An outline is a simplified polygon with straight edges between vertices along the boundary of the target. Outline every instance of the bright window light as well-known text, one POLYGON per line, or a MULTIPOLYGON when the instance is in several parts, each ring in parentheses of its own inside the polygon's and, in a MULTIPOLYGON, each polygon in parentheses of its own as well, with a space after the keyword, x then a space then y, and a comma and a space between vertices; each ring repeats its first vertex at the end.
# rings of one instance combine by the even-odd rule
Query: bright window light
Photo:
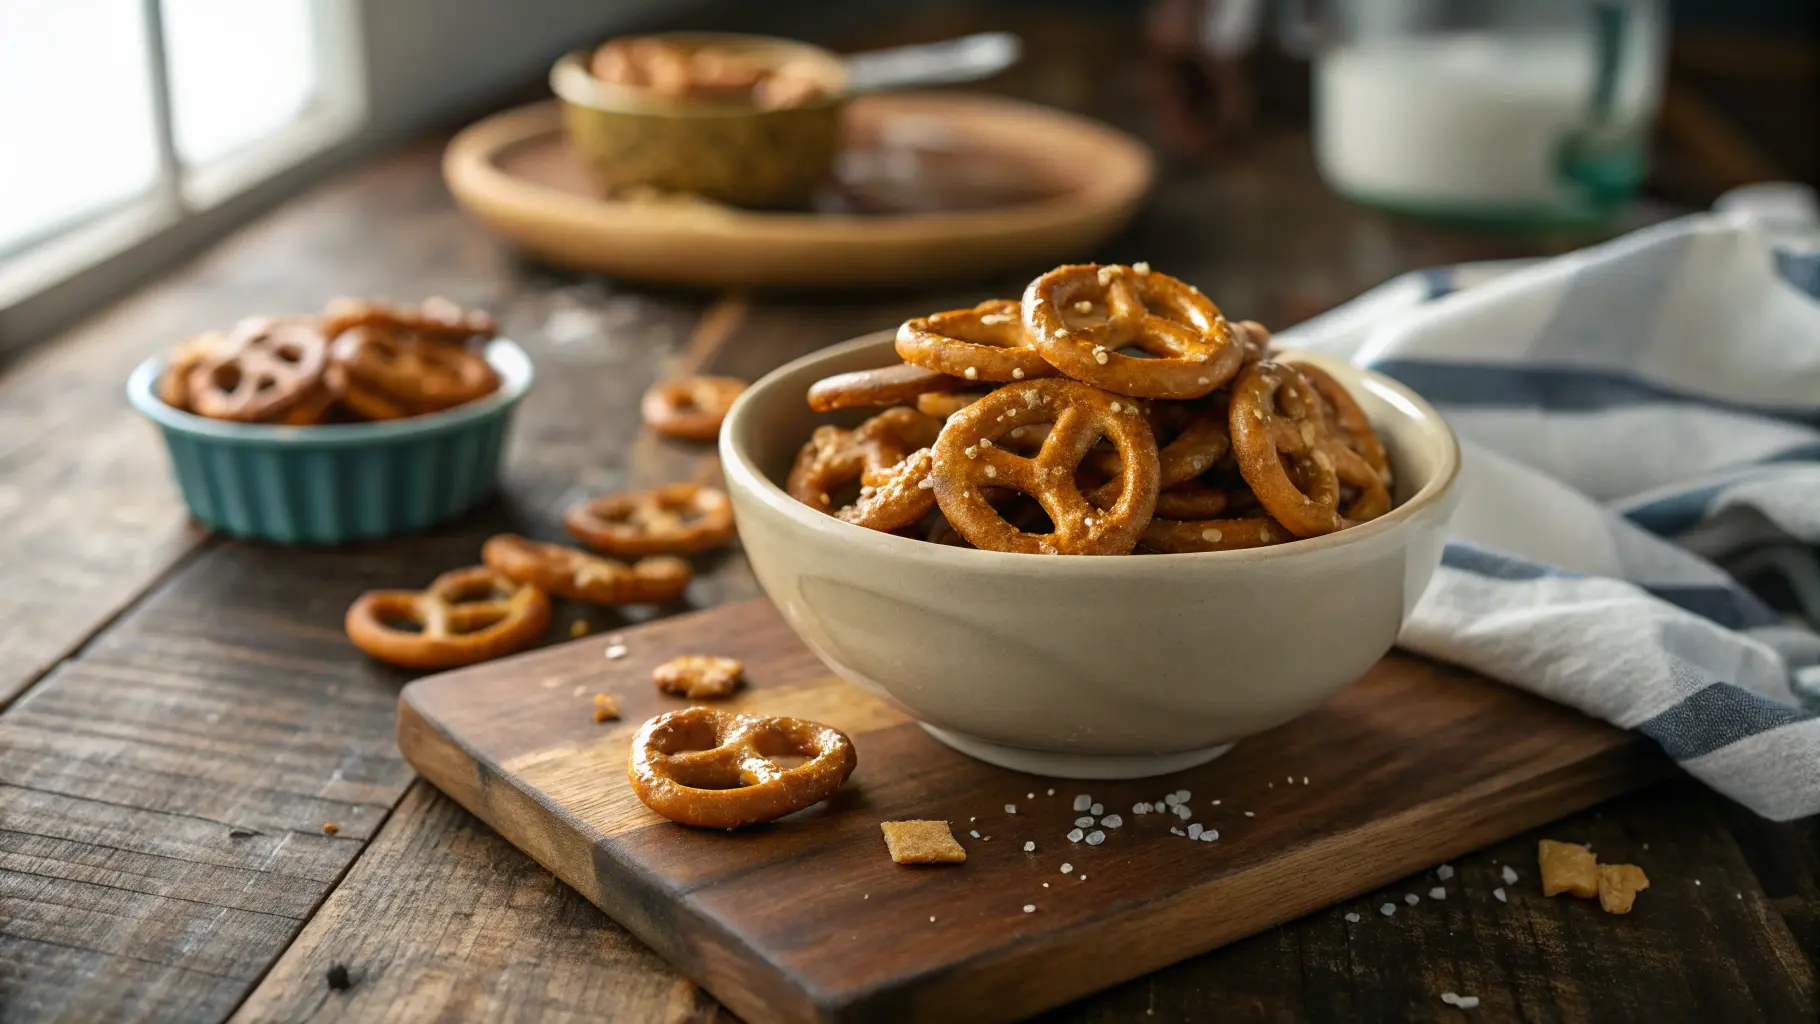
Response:
POLYGON ((0 257, 73 223, 149 192, 157 177, 157 144, 153 120, 146 35, 140 0, 0 0, 0 257))
POLYGON ((318 89, 316 24, 312 0, 162 0, 172 99, 173 128, 178 156, 187 167, 205 165, 273 135, 295 121, 307 109, 318 89))

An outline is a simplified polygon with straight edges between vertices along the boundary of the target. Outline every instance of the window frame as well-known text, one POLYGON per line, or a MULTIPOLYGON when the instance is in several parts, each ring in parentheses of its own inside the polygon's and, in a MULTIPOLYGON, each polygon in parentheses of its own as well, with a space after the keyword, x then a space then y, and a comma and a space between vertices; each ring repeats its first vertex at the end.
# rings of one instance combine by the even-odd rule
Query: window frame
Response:
POLYGON ((0 258, 0 360, 5 360, 108 301, 122 291, 194 253, 256 213, 284 198, 347 151, 367 124, 368 104, 360 17, 362 0, 310 0, 318 88, 301 114, 283 128, 207 164, 185 168, 176 149, 161 0, 140 0, 138 7, 144 22, 158 172, 146 193, 58 228, 14 253, 0 258))

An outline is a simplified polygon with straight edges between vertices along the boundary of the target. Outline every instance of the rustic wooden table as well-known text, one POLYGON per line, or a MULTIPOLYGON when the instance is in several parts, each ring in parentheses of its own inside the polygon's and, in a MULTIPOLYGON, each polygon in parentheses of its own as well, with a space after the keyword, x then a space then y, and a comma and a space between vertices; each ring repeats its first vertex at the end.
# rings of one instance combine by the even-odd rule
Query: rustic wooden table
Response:
MULTIPOLYGON (((713 295, 658 291, 530 265, 461 215, 440 184, 437 140, 416 145, 316 190, 0 374, 0 867, 0 1018, 7 1020, 594 1019, 695 1022, 726 1013, 583 899, 415 776, 393 745, 394 701, 405 676, 360 657, 339 630, 345 605, 365 588, 419 585, 441 570, 474 562, 480 540, 501 528, 557 538, 560 510, 580 495, 665 480, 714 478, 712 454, 641 432, 636 399, 654 379, 704 371, 753 377, 796 355, 924 311, 1014 292, 1019 274, 936 293, 829 297, 713 295), (309 309, 338 294, 445 295, 492 311, 535 358, 541 376, 518 421, 502 500, 431 536, 334 550, 290 550, 207 537, 187 520, 153 430, 126 407, 120 387, 132 364, 160 345, 252 312, 309 309)), ((1548 827, 1549 836, 1642 846, 1653 886, 1625 919, 1536 893, 1531 834, 1457 862, 1457 894, 1360 937, 1335 910, 1320 913, 1056 1011, 1056 1020, 1423 1019, 1453 1015, 1441 992, 1476 994, 1484 1019, 1814 1020, 1820 939, 1820 825, 1770 825, 1682 780, 1548 827), (1506 904, 1491 897, 1503 863, 1525 871, 1506 904)), ((1200 284, 1230 312, 1282 326, 1409 268, 1551 248, 1416 225, 1345 205, 1319 186, 1303 134, 1267 134, 1224 170, 1167 169, 1148 211, 1098 257, 1149 261, 1200 284)), ((1056 33, 1002 88, 1139 129, 1135 60, 1114 60, 1092 32, 1056 33)), ((698 608, 758 593, 741 556, 707 558, 686 602, 698 608)), ((1435 884, 1415 877, 1360 902, 1374 905, 1435 884)), ((629 620, 600 611, 582 616, 598 632, 629 620)), ((566 638, 574 612, 551 628, 566 638)))

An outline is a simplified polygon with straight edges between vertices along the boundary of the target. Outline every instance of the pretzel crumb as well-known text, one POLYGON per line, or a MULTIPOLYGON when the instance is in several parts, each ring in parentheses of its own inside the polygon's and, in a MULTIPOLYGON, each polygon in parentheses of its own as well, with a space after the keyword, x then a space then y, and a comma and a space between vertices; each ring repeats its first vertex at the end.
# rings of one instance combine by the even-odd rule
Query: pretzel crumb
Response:
MULTIPOLYGON (((1543 893, 1548 898, 1565 892, 1582 899, 1593 898, 1599 894, 1600 882, 1596 857, 1586 846, 1543 839, 1538 843, 1538 859, 1543 893)), ((1506 877, 1507 884, 1514 880, 1506 877)))
POLYGON ((322 831, 328 835, 335 835, 339 833, 340 827, 336 822, 327 822, 322 825, 322 831))
POLYGON ((590 630, 589 624, 584 620, 574 620, 570 625, 569 633, 572 638, 578 638, 587 634, 590 630))
POLYGON ((595 693, 594 702, 593 721, 602 722, 619 718, 620 710, 617 698, 605 693, 595 693))
POLYGON ((881 827, 890 857, 896 864, 930 864, 963 863, 967 860, 966 850, 953 838, 948 822, 939 820, 881 821, 881 827))
POLYGON ((653 670, 653 682, 663 692, 687 697, 692 700, 721 699, 731 696, 738 686, 744 671, 743 663, 736 659, 707 655, 684 655, 664 663, 653 670))

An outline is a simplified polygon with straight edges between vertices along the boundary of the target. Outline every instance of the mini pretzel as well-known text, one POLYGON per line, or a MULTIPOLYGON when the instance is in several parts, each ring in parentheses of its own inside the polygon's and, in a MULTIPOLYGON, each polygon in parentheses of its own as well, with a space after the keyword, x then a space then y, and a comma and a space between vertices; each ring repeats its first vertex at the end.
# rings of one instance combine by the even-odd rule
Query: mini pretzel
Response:
POLYGON ((1324 412, 1330 424, 1338 429, 1342 441, 1365 461, 1387 486, 1392 479, 1387 452, 1372 426, 1368 417, 1344 386, 1323 370, 1310 364, 1298 363, 1295 367, 1313 386, 1322 399, 1324 412))
POLYGON ((457 346, 429 343, 406 336, 402 337, 373 326, 356 326, 337 335, 329 355, 337 370, 330 383, 376 395, 410 414, 441 410, 472 401, 496 391, 500 378, 483 356, 457 346))
POLYGON ((631 565, 560 545, 535 542, 514 534, 501 534, 488 539, 482 549, 482 560, 488 566, 516 581, 532 584, 557 596, 604 605, 645 604, 667 604, 681 597, 692 577, 692 568, 686 560, 670 556, 654 556, 640 559, 631 565))
POLYGON ((326 358, 327 344, 315 321, 302 318, 262 318, 243 321, 228 336, 205 353, 188 375, 187 388, 190 405, 197 414, 213 418, 249 422, 271 419, 301 401, 321 379, 326 358))
POLYGON ((948 419, 934 449, 933 487, 944 516, 972 545, 989 550, 1044 554, 1125 554, 1132 550, 1152 514, 1158 490, 1158 459, 1154 436, 1136 408, 1100 390, 1072 380, 1050 379, 1006 385, 948 419), (1118 497, 1103 510, 1092 506, 1076 487, 1075 474, 1084 456, 1103 435, 1115 444, 1124 471, 1118 497), (1024 533, 995 510, 982 490, 989 487, 1010 487, 1036 498, 1055 526, 1051 534, 1024 533), (1053 426, 1034 459, 1004 451, 994 443, 1018 426, 1043 421, 1053 426))
POLYGON ((468 665, 511 653, 533 644, 541 637, 551 618, 551 605, 543 590, 533 585, 516 582, 488 567, 475 567, 444 573, 423 591, 387 590, 364 593, 349 607, 345 619, 346 634, 359 649, 378 659, 408 668, 435 669, 468 665), (415 631, 398 628, 396 623, 409 623, 419 627, 415 631))
POLYGON ((1346 527, 1346 517, 1356 521, 1377 517, 1389 508, 1389 498, 1380 476, 1330 430, 1319 394, 1306 376, 1286 364, 1264 361, 1247 366, 1234 384, 1230 420, 1232 444, 1242 475, 1267 512, 1298 538, 1316 536, 1346 527), (1343 519, 1339 509, 1342 482, 1360 492, 1343 519))
POLYGON ((883 411, 865 421, 853 431, 853 440, 861 448, 864 460, 861 482, 868 485, 880 485, 912 452, 933 446, 943 424, 938 420, 909 407, 894 407, 883 411))
POLYGON ((851 431, 827 424, 816 429, 800 452, 786 480, 786 492, 800 501, 832 515, 835 495, 855 480, 875 488, 893 476, 895 468, 914 451, 933 445, 941 425, 934 419, 905 406, 885 410, 851 431))
POLYGON ((1245 347, 1214 304, 1193 287, 1167 275, 1119 266, 1088 265, 1062 266, 1039 277, 1027 287, 1022 304, 1023 324, 1045 360, 1070 377, 1121 394, 1155 398, 1198 398, 1229 382, 1244 360, 1245 347), (1146 359, 1123 355, 1118 350, 1131 345, 1157 357, 1146 359))
POLYGON ((496 334, 496 322, 485 312, 466 310, 444 298, 433 296, 417 306, 395 305, 382 302, 343 298, 330 301, 323 314, 324 335, 332 341, 348 330, 358 327, 374 327, 393 335, 404 334, 418 335, 423 340, 460 343, 491 338, 496 334))
POLYGON ((892 406, 913 400, 923 394, 956 390, 965 384, 964 380, 918 366, 900 364, 882 368, 838 374, 815 382, 808 388, 807 401, 813 411, 822 412, 845 408, 871 406, 892 406))
POLYGON ((1142 545, 1148 550, 1160 553, 1183 553, 1234 550, 1274 545, 1296 538, 1267 515, 1238 518, 1211 518, 1199 520, 1180 520, 1153 518, 1143 532, 1142 545))
POLYGON ((915 403, 917 410, 934 418, 943 420, 983 397, 981 392, 929 392, 916 396, 915 403))
POLYGON ((691 377, 656 384, 644 394, 641 404, 642 417, 657 433, 687 440, 712 441, 717 438, 722 423, 733 402, 748 386, 745 381, 729 377, 691 377))
POLYGON ((1244 349, 1243 363, 1247 364, 1271 357, 1271 335, 1267 328, 1255 320, 1244 320, 1232 324, 1235 336, 1242 342, 1244 349))
POLYGON ((936 501, 930 476, 934 458, 930 449, 924 448, 914 453, 883 474, 876 484, 863 485, 858 502, 839 511, 837 517, 852 524, 884 532, 902 529, 917 523, 935 507, 936 501))
POLYGON ((803 809, 834 795, 858 763, 851 740, 834 728, 801 719, 744 715, 706 707, 692 707, 656 716, 642 726, 633 741, 627 776, 638 798, 654 811, 678 823, 699 827, 731 829, 772 820, 803 809), (771 759, 782 756, 809 758, 794 768, 786 768, 771 759))
POLYGON ((217 331, 211 331, 179 343, 170 351, 165 369, 161 373, 155 385, 157 396, 167 405, 185 411, 192 411, 188 381, 191 374, 224 340, 224 335, 217 331))
POLYGON ((970 381, 978 380, 1003 382, 1057 376, 1057 371, 1040 356, 1022 326, 1020 304, 1013 300, 989 300, 969 309, 951 310, 908 320, 900 327, 896 337, 896 351, 905 362, 970 381))
POLYGON ((700 553, 729 543, 735 530, 731 504, 724 492, 690 483, 677 483, 646 491, 627 492, 599 497, 570 508, 563 519, 566 529, 576 538, 595 550, 623 557, 700 553))
POLYGON ((1155 517, 1180 520, 1209 519, 1219 516, 1235 504, 1226 489, 1195 480, 1189 480, 1159 492, 1155 513, 1155 517))
MULTIPOLYGON (((1226 402, 1215 396, 1196 403, 1166 402, 1150 402, 1145 417, 1159 437, 1173 430, 1174 436, 1159 448, 1159 488, 1166 490, 1201 475, 1227 454, 1230 446, 1228 434, 1228 412, 1226 402)), ((1087 494, 1089 500, 1097 504, 1109 503, 1116 498, 1120 484, 1115 458, 1109 458, 1108 481, 1087 494)))

